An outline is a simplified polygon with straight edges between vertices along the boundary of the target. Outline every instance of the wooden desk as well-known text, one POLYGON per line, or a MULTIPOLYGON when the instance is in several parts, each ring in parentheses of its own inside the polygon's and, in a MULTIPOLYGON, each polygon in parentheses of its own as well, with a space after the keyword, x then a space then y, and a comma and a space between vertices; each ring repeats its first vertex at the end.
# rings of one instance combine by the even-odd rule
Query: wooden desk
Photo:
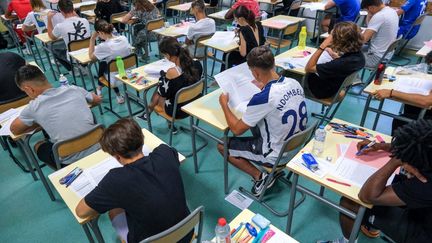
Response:
POLYGON ((92 18, 96 17, 94 10, 85 10, 87 11, 83 11, 80 13, 88 18, 92 18))
POLYGON ((301 18, 283 15, 279 15, 266 19, 261 22, 263 26, 263 27, 267 27, 272 29, 281 30, 285 29, 287 26, 293 24, 304 21, 305 19, 306 18, 301 18))
MULTIPOLYGON (((88 218, 84 219, 77 216, 75 212, 75 209, 81 199, 82 199, 69 188, 67 188, 59 183, 60 178, 64 176, 75 168, 78 167, 84 169, 91 167, 99 163, 110 156, 110 155, 106 153, 101 150, 96 152, 71 164, 64 168, 53 173, 48 176, 52 184, 66 204, 69 209, 79 224, 83 225, 83 227, 87 234, 88 230, 89 229, 85 227, 91 227, 95 232, 96 237, 103 237, 100 233, 97 225, 97 221, 93 221, 93 218, 88 218)), ((152 150, 161 144, 164 144, 164 142, 153 134, 146 130, 147 129, 142 129, 145 138, 144 141, 145 145, 149 147, 152 150)), ((182 163, 185 159, 184 155, 179 154, 179 159, 182 163)), ((98 239, 101 243, 100 239, 98 239)))
POLYGON ((302 75, 306 75, 306 72, 304 67, 296 67, 292 69, 285 69, 284 65, 283 65, 279 62, 278 64, 278 60, 285 58, 289 58, 295 56, 299 54, 299 52, 306 51, 308 51, 312 53, 311 55, 318 49, 311 47, 306 47, 305 50, 300 50, 297 46, 285 52, 280 54, 275 57, 276 67, 291 72, 302 75))
POLYGON ((306 17, 304 18, 312 19, 314 20, 314 24, 312 37, 316 37, 315 36, 317 26, 318 28, 317 40, 315 44, 317 47, 319 43, 319 38, 321 34, 321 29, 319 26, 319 24, 324 17, 324 13, 336 10, 336 6, 330 9, 325 10, 326 1, 321 1, 323 2, 309 2, 303 3, 300 7, 300 12, 299 16, 303 16, 304 11, 305 9, 309 9, 311 11, 315 11, 315 17, 306 17))
POLYGON ((82 6, 90 5, 95 4, 96 4, 96 1, 84 1, 86 2, 82 2, 73 4, 74 9, 78 9, 82 6))
MULTIPOLYGON (((48 35, 48 33, 41 33, 33 36, 42 43, 42 47, 43 49, 49 64, 54 80, 57 80, 56 72, 55 71, 53 65, 51 62, 52 59, 54 61, 57 69, 57 72, 60 73, 60 70, 57 62, 55 58, 54 57, 50 58, 50 53, 52 53, 52 45, 53 43, 58 41, 62 41, 62 39, 61 38, 57 39, 51 39, 48 35)), ((36 49, 39 54, 39 45, 35 44, 36 49)))
POLYGON ((169 37, 179 38, 187 35, 190 23, 186 22, 184 24, 180 23, 175 25, 173 25, 167 28, 165 27, 164 27, 151 31, 157 34, 162 36, 169 37))
POLYGON ((157 86, 159 80, 159 76, 152 76, 148 74, 144 71, 146 67, 150 65, 154 65, 160 62, 165 62, 165 60, 158 60, 158 61, 138 67, 139 68, 132 69, 131 73, 138 73, 138 77, 143 77, 147 82, 144 84, 138 84, 133 82, 129 79, 122 79, 118 74, 114 77, 123 83, 125 92, 125 99, 127 106, 129 114, 131 117, 135 114, 142 112, 142 110, 134 113, 132 111, 130 103, 131 100, 138 104, 142 106, 144 111, 145 111, 148 119, 147 120, 149 130, 152 131, 151 117, 147 108, 148 107, 147 98, 148 91, 152 88, 157 86), (127 87, 130 87, 137 92, 143 92, 143 98, 138 97, 137 95, 132 92, 129 92, 127 87))
MULTIPOLYGON (((168 7, 168 9, 170 9, 181 12, 188 12, 190 10, 192 3, 193 2, 186 2, 188 3, 184 3, 168 7)), ((211 4, 205 3, 205 6, 207 7, 211 4)))
MULTIPOLYGON (((248 209, 245 209, 239 214, 229 223, 230 229, 236 229, 242 222, 244 223, 248 222, 252 224, 255 228, 259 229, 256 225, 252 223, 252 219, 254 215, 256 214, 248 209)), ((270 227, 275 233, 275 235, 267 242, 272 243, 282 242, 285 243, 298 243, 298 241, 294 239, 282 231, 271 224, 270 227)))
MULTIPOLYGON (((192 130, 191 134, 193 157, 196 170, 195 172, 198 173, 197 166, 197 152, 195 139, 195 135, 197 131, 201 132, 210 138, 219 143, 224 145, 224 191, 226 195, 228 192, 228 148, 227 146, 228 134, 230 130, 225 118, 223 111, 219 104, 219 97, 223 90, 218 89, 182 107, 183 111, 190 115, 190 129, 192 130), (214 127, 220 131, 224 133, 222 140, 217 136, 196 125, 194 121, 195 118, 203 121, 214 127)), ((236 117, 241 117, 241 114, 235 113, 236 117)))
MULTIPOLYGON (((95 61, 91 60, 89 56, 89 52, 87 47, 82 49, 71 52, 68 53, 70 58, 71 58, 71 62, 75 61, 77 64, 85 68, 87 68, 87 70, 89 74, 89 78, 90 78, 92 82, 91 82, 93 90, 96 91, 95 78, 94 80, 91 68, 91 64, 95 63, 95 61)), ((84 76, 81 70, 82 69, 78 69, 84 89, 87 89, 84 76)), ((102 113, 101 106, 99 106, 99 108, 102 115, 102 113)))
POLYGON ((430 52, 432 51, 432 48, 426 45, 425 44, 422 48, 417 51, 415 55, 419 57, 418 58, 417 63, 420 63, 425 56, 430 52))
POLYGON ((226 13, 230 10, 229 9, 225 9, 227 10, 224 10, 210 14, 207 16, 216 20, 228 21, 232 21, 233 20, 229 20, 225 19, 225 17, 226 13))
MULTIPOLYGON (((287 225, 287 233, 290 234, 294 209, 296 191, 299 191, 309 195, 315 198, 319 198, 320 201, 329 206, 336 209, 355 220, 354 226, 351 232, 350 242, 354 242, 357 236, 361 223, 366 208, 372 208, 372 205, 364 203, 358 198, 358 194, 361 189, 353 184, 349 187, 328 181, 327 178, 339 179, 327 174, 322 178, 311 172, 306 167, 290 162, 286 166, 293 174, 291 193, 290 197, 288 218, 287 225), (318 194, 298 184, 299 175, 321 186, 331 190, 340 195, 348 198, 359 204, 360 206, 358 213, 353 212, 340 206, 337 202, 333 202, 323 196, 323 194, 318 194)), ((337 144, 349 143, 352 141, 360 141, 354 139, 346 138, 342 135, 338 134, 334 134, 328 131, 329 125, 326 126, 327 134, 323 154, 319 157, 324 159, 328 156, 333 158, 332 162, 334 163, 338 159, 337 144)), ((312 151, 313 144, 313 140, 306 145, 304 149, 295 156, 292 160, 298 160, 301 156, 303 151, 312 151)), ((391 137, 369 130, 367 131, 374 136, 378 134, 387 142, 391 142, 391 137)), ((349 123, 338 119, 333 119, 332 122, 353 125, 349 123)))
POLYGON ((261 3, 264 4, 270 5, 270 12, 272 13, 272 17, 273 16, 277 15, 275 13, 275 7, 280 4, 282 4, 282 0, 258 0, 258 3, 261 4, 261 3))
MULTIPOLYGON (((383 110, 383 106, 386 99, 379 101, 378 109, 371 106, 371 102, 373 98, 373 94, 378 90, 385 89, 394 89, 394 82, 390 82, 387 78, 383 79, 381 84, 377 85, 372 81, 363 91, 368 94, 361 120, 359 125, 363 127, 368 113, 369 111, 377 113, 373 124, 372 129, 375 130, 379 119, 380 115, 391 117, 394 119, 410 122, 414 121, 414 119, 409 118, 402 116, 398 114, 394 114, 383 110)), ((392 75, 396 77, 396 80, 401 77, 417 77, 420 79, 427 79, 432 80, 432 75, 423 73, 416 72, 408 75, 401 75, 395 74, 395 67, 387 67, 385 73, 388 75, 392 75)), ((423 118, 427 110, 432 107, 421 107, 415 104, 408 102, 403 101, 393 98, 387 98, 387 99, 396 101, 401 103, 418 107, 423 109, 422 110, 417 118, 419 119, 423 118)))

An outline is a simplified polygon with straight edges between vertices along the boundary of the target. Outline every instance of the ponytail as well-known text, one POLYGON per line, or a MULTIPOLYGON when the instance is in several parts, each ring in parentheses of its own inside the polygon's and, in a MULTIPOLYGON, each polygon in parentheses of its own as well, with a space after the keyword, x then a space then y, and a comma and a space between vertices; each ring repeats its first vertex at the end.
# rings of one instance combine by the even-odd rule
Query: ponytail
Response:
POLYGON ((250 26, 254 29, 256 28, 255 18, 256 18, 255 14, 250 10, 244 6, 240 6, 234 10, 234 15, 236 18, 240 18, 243 17, 250 26))
POLYGON ((114 30, 114 26, 106 21, 107 20, 100 19, 95 22, 94 27, 95 31, 100 32, 102 32, 108 34, 112 34, 113 30, 114 30))

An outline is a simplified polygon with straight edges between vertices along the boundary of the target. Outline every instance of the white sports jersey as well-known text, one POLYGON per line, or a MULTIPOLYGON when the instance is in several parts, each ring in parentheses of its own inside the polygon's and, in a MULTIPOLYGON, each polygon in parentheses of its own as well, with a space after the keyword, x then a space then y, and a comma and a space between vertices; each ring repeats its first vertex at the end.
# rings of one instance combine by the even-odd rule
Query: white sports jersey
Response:
POLYGON ((264 157, 277 157, 285 141, 294 134, 305 129, 307 124, 307 112, 303 89, 299 83, 295 80, 290 78, 281 77, 277 80, 271 81, 263 88, 261 92, 256 94, 252 97, 242 118, 244 123, 251 127, 258 126, 260 135, 263 139, 262 150, 264 157))

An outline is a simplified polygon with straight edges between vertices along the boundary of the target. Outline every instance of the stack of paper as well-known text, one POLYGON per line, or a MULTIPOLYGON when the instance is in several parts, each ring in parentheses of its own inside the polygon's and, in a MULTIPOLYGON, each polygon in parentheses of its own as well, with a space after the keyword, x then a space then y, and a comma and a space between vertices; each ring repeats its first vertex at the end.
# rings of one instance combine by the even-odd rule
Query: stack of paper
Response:
MULTIPOLYGON (((275 61, 277 65, 283 67, 284 69, 299 68, 305 68, 305 67, 309 61, 312 55, 311 53, 310 55, 303 57, 287 57, 277 58, 275 61)), ((333 59, 329 54, 327 51, 324 51, 318 60, 317 64, 320 64, 329 62, 333 60, 333 59)))
POLYGON ((12 117, 16 117, 16 115, 20 113, 20 110, 12 108, 13 109, 10 109, 0 114, 0 123, 3 123, 10 119, 12 117))
POLYGON ((235 33, 234 31, 216 31, 214 35, 207 41, 208 45, 219 46, 229 46, 237 44, 236 42, 235 33))
POLYGON ((284 28, 289 25, 293 23, 292 21, 288 20, 281 19, 279 20, 275 19, 277 20, 268 20, 266 24, 266 25, 271 26, 274 28, 284 28))
POLYGON ((175 64, 165 59, 161 59, 163 60, 160 60, 144 66, 144 69, 143 69, 145 73, 151 76, 158 76, 159 78, 160 72, 160 71, 164 71, 165 72, 169 69, 175 66, 175 64))
POLYGON ((74 56, 81 54, 88 53, 88 48, 83 48, 78 50, 70 52, 69 51, 69 55, 74 56))
POLYGON ((396 81, 394 83, 394 89, 401 92, 414 94, 427 95, 432 91, 432 80, 428 79, 423 79, 415 77, 399 76, 398 76, 396 81))
POLYGON ((326 3, 324 2, 312 2, 310 3, 306 3, 301 5, 302 8, 309 9, 312 11, 317 10, 324 10, 324 7, 326 3))
MULTIPOLYGON (((12 133, 10 129, 12 123, 20 114, 22 110, 23 109, 15 109, 11 110, 13 111, 9 110, 1 114, 1 118, 3 123, 0 129, 0 136, 8 136, 12 135, 12 133)), ((31 134, 35 131, 30 131, 32 132, 24 133, 27 134, 31 134)))
POLYGON ((225 71, 214 76, 219 86, 224 92, 229 94, 229 105, 231 108, 243 113, 246 111, 247 105, 254 94, 260 92, 260 89, 254 84, 252 82, 254 78, 247 65, 247 62, 242 64, 226 70, 225 71))

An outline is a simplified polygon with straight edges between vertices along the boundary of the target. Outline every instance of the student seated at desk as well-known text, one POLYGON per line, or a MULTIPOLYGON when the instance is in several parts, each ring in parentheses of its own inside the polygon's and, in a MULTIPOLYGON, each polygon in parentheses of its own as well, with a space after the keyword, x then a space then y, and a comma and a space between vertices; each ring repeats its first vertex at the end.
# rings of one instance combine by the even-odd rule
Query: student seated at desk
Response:
POLYGON ((403 35, 404 35, 404 38, 409 40, 413 38, 418 32, 419 28, 420 30, 420 25, 413 28, 409 34, 410 35, 406 36, 410 30, 412 26, 416 20, 420 15, 425 13, 426 7, 426 6, 428 2, 427 0, 407 0, 401 7, 396 10, 398 15, 402 16, 400 21, 399 23, 399 27, 398 36, 403 35))
POLYGON ((0 55, 1 64, 0 67, 0 104, 4 104, 18 100, 27 96, 26 93, 19 89, 15 83, 15 75, 18 69, 26 64, 26 60, 19 55, 13 52, 2 52, 0 55))
MULTIPOLYGON (((389 151, 392 155, 390 161, 372 175, 361 188, 359 195, 359 200, 375 206, 371 209, 367 209, 362 221, 366 226, 361 229, 367 232, 370 228, 379 229, 394 242, 402 243, 407 242, 425 243, 432 242, 432 121, 422 119, 406 125, 396 131, 392 140, 391 144, 376 144, 371 149, 367 149, 364 153, 379 150, 389 151), (408 173, 401 173, 395 176, 391 184, 387 186, 387 181, 400 166, 408 173)), ((344 237, 333 241, 318 241, 323 242, 345 243, 351 232, 354 220, 340 213, 340 223, 344 237)), ((358 209, 359 205, 347 198, 342 197, 339 204, 355 213, 358 209)), ((371 141, 360 142, 359 149, 371 141)))
POLYGON ((360 0, 328 0, 324 7, 325 11, 326 10, 336 7, 339 9, 340 14, 336 16, 332 13, 326 15, 321 23, 321 27, 324 33, 329 32, 330 33, 336 23, 347 21, 354 22, 359 14, 360 8, 360 0))
POLYGON ((194 16, 196 20, 196 23, 191 23, 189 27, 185 43, 188 45, 189 53, 196 58, 201 58, 205 55, 203 47, 197 48, 196 54, 194 53, 197 43, 196 44, 197 39, 203 36, 207 35, 214 34, 216 30, 216 25, 214 20, 206 16, 205 9, 205 4, 203 0, 195 0, 191 6, 191 12, 194 16))
POLYGON ((144 52, 140 58, 145 62, 149 60, 149 56, 148 43, 147 42, 148 38, 154 38, 154 35, 149 33, 151 36, 147 37, 147 33, 146 28, 145 30, 148 21, 156 19, 160 17, 159 11, 152 3, 147 0, 136 0, 133 4, 131 11, 123 17, 122 22, 126 24, 131 20, 135 21, 133 32, 135 36, 133 38, 133 45, 136 49, 137 53, 141 53, 144 48, 144 52))
MULTIPOLYGON (((110 23, 112 14, 119 13, 124 11, 123 6, 121 5, 119 0, 98 0, 96 4, 96 7, 94 11, 97 20, 102 19, 110 23)), ((118 32, 119 30, 120 32, 120 27, 119 23, 114 24, 114 25, 118 32)))
MULTIPOLYGON (((131 119, 122 118, 106 129, 100 141, 102 150, 114 157, 123 167, 111 169, 108 173, 100 182, 97 187, 81 200, 76 208, 76 215, 82 218, 94 217, 108 211, 114 229, 123 242, 136 243, 170 228, 188 216, 189 212, 186 202, 183 184, 179 168, 180 164, 177 151, 164 144, 158 146, 147 157, 143 154, 142 150, 145 139, 138 124, 131 119)), ((193 230, 179 242, 183 243, 190 243, 192 236, 193 230)))
POLYGON ((53 48, 53 54, 57 61, 61 63, 68 71, 72 71, 72 66, 68 59, 67 55, 68 45, 70 41, 81 40, 90 37, 90 26, 88 20, 80 17, 75 13, 72 1, 70 0, 59 0, 58 7, 61 13, 65 17, 64 21, 54 26, 53 18, 56 14, 55 10, 48 13, 47 29, 48 35, 51 39, 63 38, 64 44, 56 45, 53 48))
MULTIPOLYGON (((119 36, 114 36, 113 34, 114 26, 106 21, 101 19, 95 22, 94 26, 95 30, 91 37, 89 49, 89 55, 90 59, 95 60, 99 60, 99 66, 98 75, 99 79, 103 78, 108 79, 107 73, 109 72, 108 64, 111 60, 115 60, 117 56, 125 57, 131 54, 131 47, 126 37, 121 35, 119 36), (99 45, 95 46, 97 36, 105 42, 100 43, 99 45)), ((124 97, 120 93, 118 86, 122 84, 115 79, 115 72, 110 74, 111 79, 107 81, 109 81, 111 86, 115 90, 117 103, 121 104, 124 103, 124 97)), ((103 85, 99 80, 98 85, 96 92, 98 96, 102 96, 102 91, 103 85)))
MULTIPOLYGON (((228 145, 228 161, 236 167, 253 177, 254 184, 251 191, 255 196, 259 196, 262 192, 265 183, 268 178, 268 173, 259 171, 254 165, 269 167, 273 166, 285 141, 294 134, 305 129, 307 122, 307 115, 306 106, 303 89, 296 80, 279 76, 275 70, 275 62, 274 57, 269 47, 261 46, 253 49, 247 56, 247 63, 261 91, 253 96, 247 106, 246 111, 239 120, 233 113, 228 106, 229 96, 225 94, 221 94, 219 101, 230 129, 236 136, 229 138, 228 145), (250 129, 252 131, 253 137, 237 137, 250 129)), ((223 155, 224 146, 218 143, 218 150, 223 155)), ((269 187, 273 186, 275 180, 277 176, 275 176, 269 184, 269 187)))
MULTIPOLYGON (((172 117, 176 93, 183 88, 191 85, 199 81, 201 78, 203 70, 201 63, 192 59, 187 48, 182 47, 175 37, 164 37, 159 45, 159 50, 165 59, 175 64, 175 67, 168 69, 166 73, 161 71, 161 75, 158 86, 157 91, 153 93, 150 104, 148 106, 149 113, 153 112, 154 108, 157 106, 163 107, 165 112, 172 117)), ((181 103, 177 105, 176 117, 181 119, 187 117, 187 114, 181 110, 181 107, 187 103, 181 103)), ((147 119, 145 112, 140 116, 137 117, 146 121, 147 119)), ((175 127, 173 131, 176 131, 175 127)))
MULTIPOLYGON (((407 117, 413 119, 417 119, 422 109, 421 107, 432 107, 432 89, 428 95, 414 94, 410 93, 406 93, 399 91, 391 89, 380 89, 373 94, 375 98, 380 100, 388 98, 393 98, 401 101, 410 103, 418 105, 419 107, 414 106, 406 104, 404 106, 402 116, 407 117)), ((406 122, 397 119, 393 119, 392 128, 392 133, 398 128, 406 124, 406 122)), ((425 58, 426 64, 431 65, 432 63, 432 51, 427 54, 425 58)), ((432 119, 432 112, 430 109, 425 112, 425 118, 432 119)))
POLYGON ((43 33, 46 29, 46 25, 47 15, 49 11, 49 10, 45 8, 45 6, 42 1, 43 0, 30 0, 31 8, 32 6, 32 11, 28 13, 23 23, 22 28, 23 31, 31 31, 35 29, 33 28, 36 28, 38 33, 43 33))
POLYGON ((367 10, 368 14, 366 20, 367 24, 367 28, 362 34, 364 43, 371 42, 363 47, 363 51, 366 61, 365 67, 371 69, 377 68, 380 60, 392 42, 396 40, 397 36, 399 19, 395 10, 387 6, 380 0, 363 0, 360 7, 367 10))
POLYGON ((233 19, 234 17, 234 12, 237 8, 241 6, 245 7, 251 11, 252 11, 256 18, 257 17, 261 16, 261 14, 260 9, 258 1, 254 0, 237 0, 233 5, 227 12, 225 15, 225 19, 233 19))
MULTIPOLYGON (((256 21, 254 13, 244 6, 240 6, 234 10, 234 14, 235 20, 238 24, 239 28, 237 31, 239 38, 239 51, 232 51, 228 57, 228 68, 245 62, 248 54, 253 48, 264 45, 266 41, 263 28, 260 21, 256 21)), ((221 64, 221 71, 226 69, 224 64, 221 64)), ((227 54, 228 53, 224 53, 223 59, 224 61, 227 54)))
MULTIPOLYGON (((52 151, 52 147, 54 143, 72 138, 82 134, 92 129, 95 125, 92 113, 88 105, 96 105, 100 103, 101 99, 93 93, 88 92, 82 88, 74 86, 62 86, 58 88, 53 88, 43 73, 37 66, 27 65, 20 68, 16 75, 16 85, 27 94, 33 100, 22 111, 19 116, 12 122, 10 130, 13 134, 17 135, 32 131, 40 126, 50 137, 49 141, 45 140, 38 142, 35 146, 35 150, 39 159, 55 169, 56 166, 52 151)), ((95 145, 87 149, 87 150, 61 159, 62 165, 66 165, 71 163, 98 150, 99 146, 95 145)))
POLYGON ((308 74, 307 79, 308 91, 310 91, 315 98, 322 99, 333 97, 339 89, 346 77, 363 68, 365 64, 365 60, 361 51, 362 43, 361 29, 353 22, 340 22, 335 25, 333 30, 329 36, 324 41, 310 59, 306 65, 305 70, 308 74), (329 52, 334 59, 328 62, 317 64, 320 57, 325 51, 329 52))

